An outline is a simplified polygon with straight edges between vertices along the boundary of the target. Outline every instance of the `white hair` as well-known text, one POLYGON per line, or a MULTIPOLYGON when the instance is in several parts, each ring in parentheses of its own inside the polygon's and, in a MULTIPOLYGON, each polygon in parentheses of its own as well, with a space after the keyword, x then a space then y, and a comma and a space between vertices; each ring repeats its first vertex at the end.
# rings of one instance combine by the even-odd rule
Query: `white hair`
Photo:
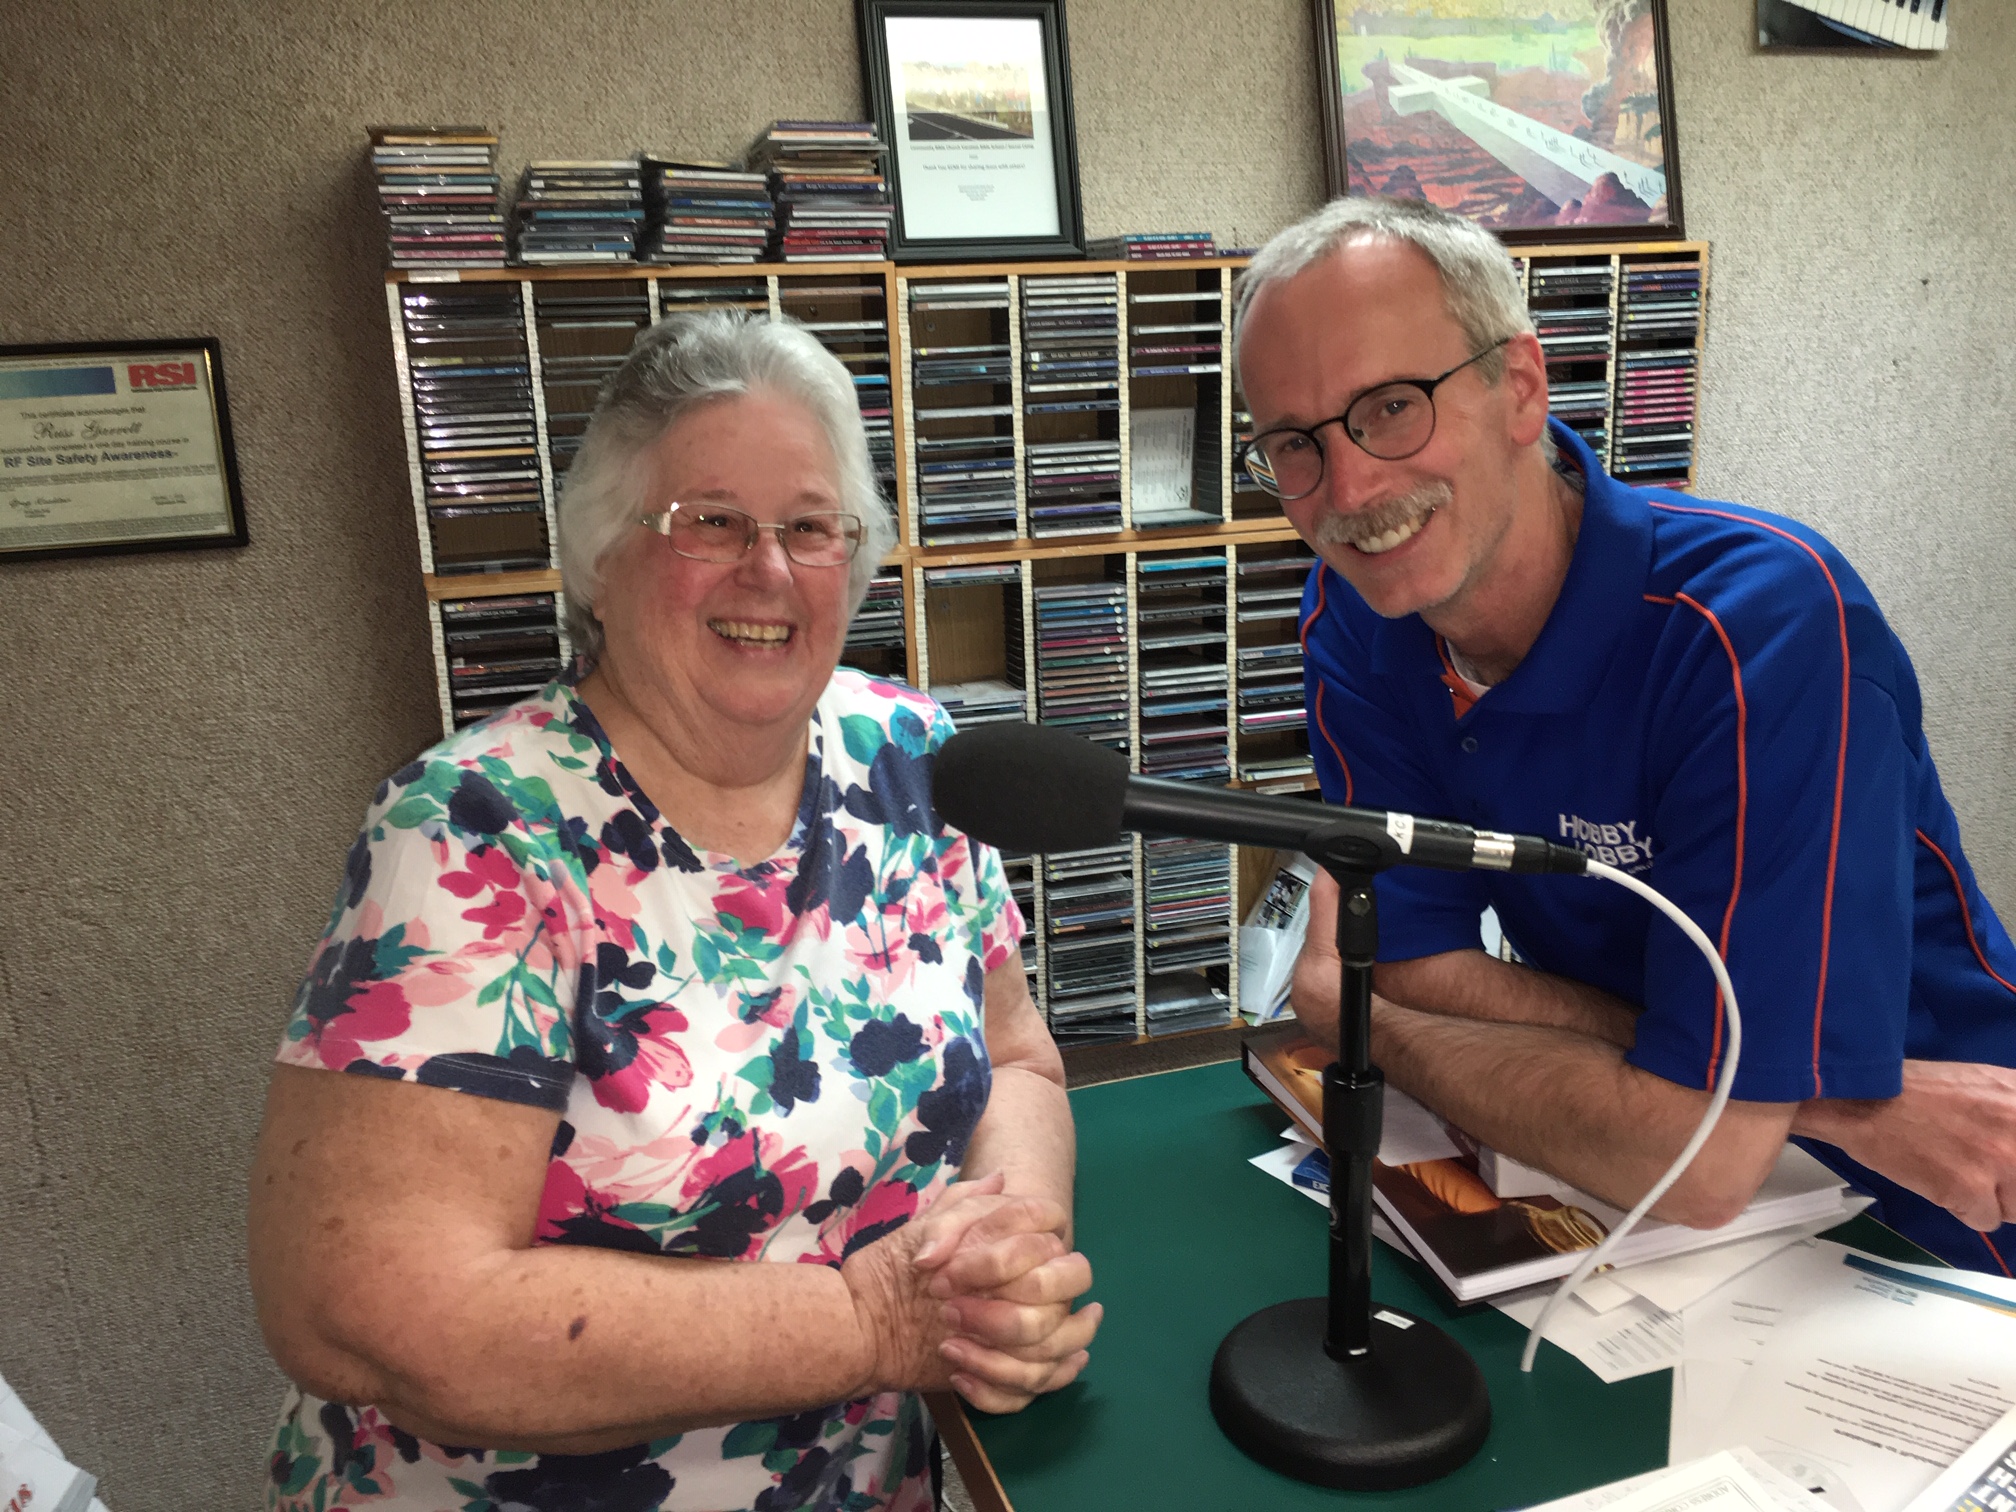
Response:
POLYGON ((669 428, 697 408, 718 399, 766 390, 801 403, 824 431, 835 459, 840 508, 862 520, 867 533, 849 568, 850 614, 859 607, 877 568, 897 539, 893 515, 877 486, 855 390, 849 371, 812 334, 791 321, 753 320, 737 309, 671 314, 638 336, 621 368, 607 381, 558 499, 558 543, 568 629, 576 652, 592 661, 602 649, 602 628, 596 611, 601 585, 600 563, 649 508, 650 451, 669 428))
MULTIPOLYGON (((1477 224, 1420 200, 1350 196, 1336 200, 1277 234, 1258 252, 1240 278, 1234 297, 1233 359, 1236 367, 1245 316, 1260 288, 1271 282, 1289 279, 1348 244, 1382 239, 1403 242, 1418 249, 1438 271, 1448 312, 1475 351, 1534 330, 1513 262, 1504 245, 1477 224)), ((1496 384, 1504 373, 1504 353, 1495 350, 1476 365, 1486 384, 1496 384)))

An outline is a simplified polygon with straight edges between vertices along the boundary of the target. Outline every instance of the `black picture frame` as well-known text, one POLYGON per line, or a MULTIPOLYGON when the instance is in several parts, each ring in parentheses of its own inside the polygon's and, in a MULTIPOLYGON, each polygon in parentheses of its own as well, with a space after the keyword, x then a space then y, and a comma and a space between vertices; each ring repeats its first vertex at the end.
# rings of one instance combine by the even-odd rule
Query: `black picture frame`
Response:
POLYGON ((0 344, 0 413, 0 447, 0 563, 245 546, 250 541, 230 419, 221 343, 215 336, 99 342, 0 344), (7 544, 7 527, 22 508, 16 478, 41 478, 29 472, 28 448, 14 442, 17 434, 50 425, 46 440, 28 436, 28 446, 43 450, 54 467, 87 465, 60 459, 92 455, 102 467, 109 447, 128 447, 151 456, 169 450, 160 439, 145 436, 146 419, 107 426, 113 440, 93 439, 53 414, 80 399, 171 393, 194 388, 206 397, 210 430, 207 449, 214 448, 225 528, 175 533, 134 533, 129 528, 135 517, 101 525, 102 536, 44 546, 7 544), (111 369, 113 388, 70 387, 65 393, 9 393, 6 378, 23 372, 17 361, 39 358, 73 365, 68 371, 111 369), (23 404, 49 405, 50 420, 40 422, 23 420, 23 404), (129 423, 134 429, 130 440, 116 436, 129 423), (120 388, 119 366, 126 367, 125 388, 120 388))
MULTIPOLYGON (((1343 91, 1337 0, 1311 0, 1327 190, 1331 199, 1353 193, 1393 193, 1427 199, 1467 214, 1510 244, 1677 240, 1685 237, 1666 0, 1640 0, 1618 20, 1618 38, 1604 37, 1614 69, 1582 96, 1598 100, 1597 119, 1583 118, 1581 138, 1532 116, 1502 135, 1482 121, 1474 137, 1464 132, 1451 148, 1410 152, 1403 146, 1352 136, 1350 116, 1366 112, 1343 91), (1663 196, 1649 204, 1630 193, 1617 173, 1592 172, 1605 159, 1622 159, 1600 140, 1606 119, 1614 138, 1628 119, 1641 157, 1646 138, 1657 133, 1660 169, 1630 163, 1635 182, 1645 188, 1650 171, 1663 175, 1663 196), (1616 92, 1615 59, 1625 50, 1628 75, 1654 85, 1612 101, 1598 91, 1616 92), (1560 185, 1579 175, 1592 176, 1584 200, 1574 200, 1560 185), (1496 185, 1477 172, 1479 162, 1494 162, 1502 172, 1496 185), (1509 197, 1502 180, 1509 175, 1520 191, 1509 197), (1507 158, 1531 163, 1531 178, 1507 158), (1632 34, 1641 20, 1649 23, 1649 33, 1632 34), (1649 63, 1637 51, 1649 40, 1649 63), (1518 137, 1531 130, 1531 145, 1518 137)), ((1432 82, 1404 78, 1380 50, 1389 80, 1375 101, 1380 122, 1396 126, 1409 114, 1441 113, 1422 99, 1433 91, 1432 82), (1392 104, 1396 87, 1412 95, 1404 109, 1392 104)), ((1510 111, 1476 86, 1497 86, 1497 64, 1456 74, 1433 60, 1444 80, 1466 79, 1461 91, 1485 100, 1492 111, 1510 111)), ((1415 14, 1405 17, 1409 25, 1439 27, 1436 52, 1448 55, 1450 28, 1461 20, 1415 14)), ((1563 26, 1545 0, 1531 0, 1537 30, 1563 26)), ((1381 14, 1376 0, 1352 0, 1354 19, 1381 14)), ((1503 39, 1495 36, 1478 51, 1500 51, 1503 39)), ((1421 58, 1411 58, 1403 66, 1419 76, 1421 58)))
MULTIPOLYGON (((952 262, 1083 257, 1084 239, 1064 0, 855 0, 865 100, 887 147, 888 176, 896 209, 891 236, 891 259, 897 263, 952 262), (1048 178, 1056 210, 1056 230, 1027 235, 999 233, 945 234, 955 218, 933 207, 926 213, 923 179, 915 161, 907 183, 904 160, 919 152, 909 134, 920 126, 893 96, 888 23, 909 18, 951 23, 1005 20, 1036 20, 1041 28, 1040 49, 1049 134, 1048 178)), ((976 142, 999 140, 1005 152, 1008 139, 1030 135, 997 122, 945 117, 934 111, 934 129, 986 131, 976 142)))

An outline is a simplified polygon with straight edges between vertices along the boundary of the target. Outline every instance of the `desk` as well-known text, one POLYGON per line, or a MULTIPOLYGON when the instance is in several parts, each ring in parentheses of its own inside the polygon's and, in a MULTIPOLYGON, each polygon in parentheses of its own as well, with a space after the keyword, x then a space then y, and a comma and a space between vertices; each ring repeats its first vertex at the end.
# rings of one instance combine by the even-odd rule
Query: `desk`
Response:
MULTIPOLYGON (((1314 1487, 1267 1470, 1236 1451, 1219 1431, 1207 1405, 1208 1366, 1222 1337, 1247 1314, 1280 1300, 1321 1294, 1325 1285, 1325 1212, 1303 1195, 1246 1164, 1276 1143, 1286 1122, 1233 1062, 1081 1089, 1070 1095, 1078 1128, 1077 1243, 1092 1262, 1106 1317, 1082 1380, 1010 1417, 972 1416, 970 1440, 957 1420, 940 1425, 980 1510, 1012 1506, 1013 1512, 1290 1512, 1301 1507, 1481 1511, 1530 1505, 1665 1464, 1671 1372, 1607 1386, 1565 1352, 1543 1346, 1532 1376, 1517 1371, 1525 1331, 1487 1304, 1456 1311, 1423 1267, 1374 1242, 1374 1296, 1439 1324, 1466 1346, 1485 1373, 1494 1408, 1491 1435, 1472 1462, 1440 1482, 1396 1493, 1349 1493, 1314 1487)), ((1924 1260, 1921 1251, 1871 1220, 1859 1219, 1830 1235, 1890 1258, 1924 1260)))

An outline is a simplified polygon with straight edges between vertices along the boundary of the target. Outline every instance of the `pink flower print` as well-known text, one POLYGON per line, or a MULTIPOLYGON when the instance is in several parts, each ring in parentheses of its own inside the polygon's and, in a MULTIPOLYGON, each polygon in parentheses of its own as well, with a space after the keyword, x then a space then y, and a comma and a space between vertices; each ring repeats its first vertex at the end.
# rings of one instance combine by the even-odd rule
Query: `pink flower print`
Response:
POLYGON ((785 1150, 777 1135, 752 1131, 731 1140, 696 1163, 685 1182, 683 1210, 700 1215, 692 1226, 669 1237, 665 1253, 715 1258, 744 1259, 760 1257, 763 1241, 784 1221, 806 1207, 816 1189, 819 1172, 802 1147, 785 1150))
POLYGON ((837 1266, 848 1256, 903 1226, 915 1215, 919 1206, 918 1192, 903 1181, 885 1181, 862 1196, 860 1173, 849 1166, 834 1180, 830 1201, 837 1205, 852 1199, 852 1207, 843 1209, 845 1216, 821 1231, 819 1248, 800 1257, 807 1262, 837 1266))
POLYGON ((302 988, 298 1009, 310 1025, 310 1037, 325 1068, 341 1070, 366 1057, 364 1042, 396 1039, 410 1026, 410 1005, 400 982, 391 976, 407 963, 408 952, 392 935, 374 940, 358 938, 328 945, 317 958, 302 988))
POLYGON ((758 879, 746 876, 730 877, 715 900, 716 913, 739 921, 745 931, 751 928, 760 929, 766 937, 781 938, 786 935, 788 876, 774 875, 758 879))

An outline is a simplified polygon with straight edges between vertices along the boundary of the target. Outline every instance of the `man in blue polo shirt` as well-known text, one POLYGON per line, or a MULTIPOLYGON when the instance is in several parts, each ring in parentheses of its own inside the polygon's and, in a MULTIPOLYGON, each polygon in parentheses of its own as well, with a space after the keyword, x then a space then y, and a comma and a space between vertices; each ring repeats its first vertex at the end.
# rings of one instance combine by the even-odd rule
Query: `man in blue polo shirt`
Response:
MULTIPOLYGON (((1757 510, 1616 484, 1577 436, 1548 418, 1545 362, 1507 254, 1471 224, 1416 202, 1339 201, 1269 243, 1241 283, 1235 353, 1256 430, 1247 465, 1322 559, 1304 598, 1310 741, 1328 798, 1559 838, 1644 879, 1683 907, 1719 944, 1745 1011, 1740 1071, 1718 1132, 1656 1212, 1695 1226, 1725 1223, 1746 1205, 1793 1133, 1880 1200, 1879 1216, 1954 1263, 2007 1273, 2016 1256, 2016 950, 1975 882, 1922 734, 1918 690, 1906 653, 1846 559, 1809 528, 1757 510)), ((1401 870, 1379 879, 1382 937, 1373 1051, 1390 1079, 1494 1147, 1625 1206, 1650 1186, 1697 1124, 1727 1048, 1723 1006, 1704 960, 1636 896, 1598 880, 1401 870), (1483 953, 1478 919, 1490 905, 1530 971, 1483 953)), ((1325 889, 1296 980, 1296 1010, 1319 1034, 1335 1032, 1334 889, 1325 889)))

